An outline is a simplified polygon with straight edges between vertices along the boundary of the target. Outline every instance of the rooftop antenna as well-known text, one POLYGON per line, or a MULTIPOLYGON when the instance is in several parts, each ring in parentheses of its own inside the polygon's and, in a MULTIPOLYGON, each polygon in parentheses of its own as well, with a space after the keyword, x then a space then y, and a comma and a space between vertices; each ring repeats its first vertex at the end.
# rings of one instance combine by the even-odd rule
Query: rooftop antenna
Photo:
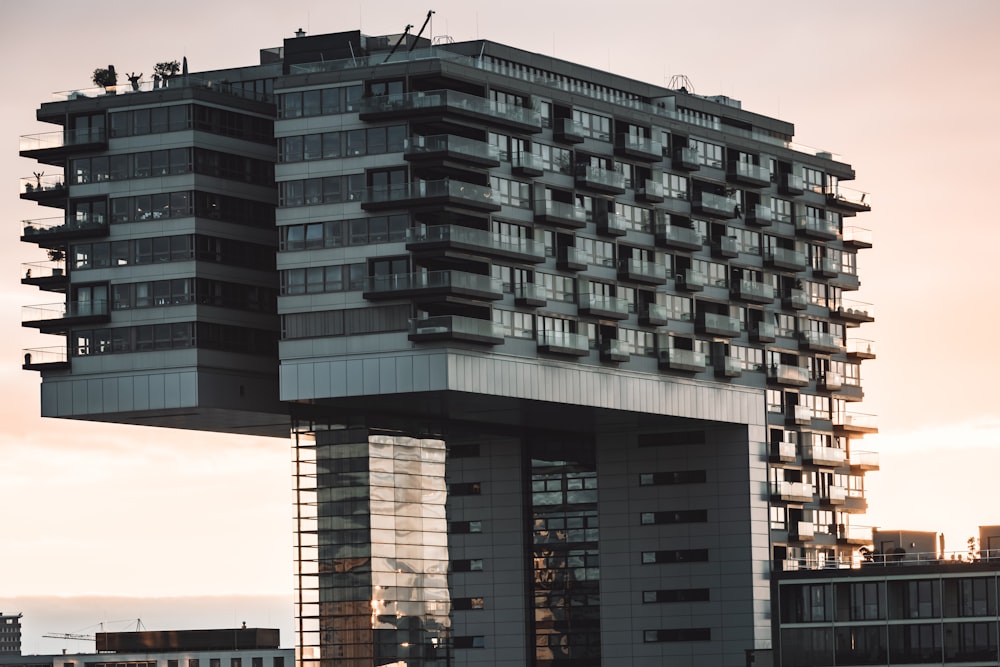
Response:
POLYGON ((671 77, 667 86, 669 89, 678 90, 681 92, 694 94, 695 90, 693 84, 687 76, 683 74, 676 74, 671 77))
POLYGON ((401 43, 402 43, 409 33, 410 29, 414 26, 411 24, 407 24, 404 30, 404 33, 400 35, 399 39, 386 57, 382 64, 388 61, 395 52, 401 43))
POLYGON ((424 30, 429 24, 434 13, 434 10, 429 10, 426 16, 425 21, 413 42, 409 50, 412 52, 416 45, 424 30))

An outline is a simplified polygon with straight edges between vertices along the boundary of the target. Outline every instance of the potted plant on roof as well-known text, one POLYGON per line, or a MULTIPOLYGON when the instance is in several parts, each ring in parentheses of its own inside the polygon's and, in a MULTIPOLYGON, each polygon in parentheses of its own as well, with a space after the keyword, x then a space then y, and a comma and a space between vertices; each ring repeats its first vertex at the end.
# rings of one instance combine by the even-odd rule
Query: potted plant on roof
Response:
POLYGON ((154 88, 157 80, 162 81, 162 85, 166 86, 169 79, 177 76, 181 69, 180 63, 177 60, 158 62, 154 68, 154 88))
POLYGON ((92 76, 92 80, 95 85, 103 87, 107 94, 115 94, 117 82, 117 74, 113 65, 109 65, 108 68, 99 68, 95 69, 92 76))

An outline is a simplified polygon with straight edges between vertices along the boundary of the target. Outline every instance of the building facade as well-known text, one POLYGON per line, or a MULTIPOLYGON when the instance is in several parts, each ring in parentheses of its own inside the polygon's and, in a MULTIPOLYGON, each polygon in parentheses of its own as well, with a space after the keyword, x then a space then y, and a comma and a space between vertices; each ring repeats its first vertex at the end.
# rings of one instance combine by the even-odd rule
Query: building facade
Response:
POLYGON ((62 126, 53 137, 23 137, 21 153, 64 172, 25 178, 21 196, 60 209, 54 221, 26 221, 23 239, 50 250, 50 262, 26 267, 22 281, 60 294, 64 302, 27 312, 24 324, 61 337, 55 350, 26 351, 25 367, 41 371, 43 415, 288 436, 290 419, 296 467, 299 661, 309 667, 406 665, 743 665, 748 651, 771 649, 770 572, 851 562, 872 537, 856 518, 865 511, 864 474, 879 463, 856 445, 874 421, 850 408, 862 398, 860 363, 874 356, 871 342, 853 334, 874 316, 870 306, 847 298, 859 285, 857 255, 872 239, 852 218, 869 209, 865 196, 840 186, 855 177, 850 165, 794 145, 792 124, 749 112, 734 100, 660 87, 488 41, 434 45, 413 35, 374 37, 348 32, 285 40, 283 47, 261 51, 261 65, 173 78, 156 88, 82 93, 39 108, 38 119, 62 126))
POLYGON ((6 614, 0 613, 0 656, 5 655, 12 655, 17 656, 21 654, 22 639, 21 622, 22 614, 6 614))

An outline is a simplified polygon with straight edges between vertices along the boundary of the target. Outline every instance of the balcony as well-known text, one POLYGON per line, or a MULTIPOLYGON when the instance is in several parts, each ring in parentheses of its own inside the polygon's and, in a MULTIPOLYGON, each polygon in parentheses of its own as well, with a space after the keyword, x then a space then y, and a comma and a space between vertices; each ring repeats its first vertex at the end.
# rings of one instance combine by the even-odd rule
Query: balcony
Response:
POLYGON ((532 283, 520 283, 515 286, 515 303, 520 306, 537 307, 545 306, 547 302, 547 291, 543 285, 539 285, 532 283))
POLYGON ((662 182, 649 179, 645 179, 642 186, 636 189, 636 200, 654 203, 664 202, 664 188, 662 182))
POLYGON ((662 160, 664 147, 662 143, 648 138, 638 137, 628 134, 618 134, 616 142, 615 149, 616 154, 648 162, 658 162, 662 160))
POLYGON ((105 128, 79 128, 29 135, 20 136, 19 147, 19 152, 22 157, 33 159, 45 164, 61 165, 65 164, 67 156, 75 152, 98 151, 107 147, 107 134, 105 128))
POLYGON ((871 230, 853 226, 844 228, 843 237, 843 242, 845 246, 860 249, 872 248, 873 244, 873 239, 871 230))
POLYGON ((804 193, 805 189, 805 182, 801 175, 786 172, 780 182, 780 188, 783 193, 793 195, 800 195, 804 193))
POLYGON ((704 238, 701 233, 693 229, 681 226, 673 225, 667 222, 657 222, 655 226, 655 232, 656 242, 660 245, 671 248, 693 251, 700 250, 704 244, 704 238))
POLYGON ((839 185, 836 187, 826 187, 824 191, 828 205, 850 211, 855 213, 870 211, 869 193, 863 192, 841 187, 839 185))
POLYGON ((672 167, 677 170, 690 171, 695 171, 700 169, 701 163, 700 157, 697 149, 689 147, 683 147, 675 150, 672 157, 672 167))
POLYGON ((880 461, 878 452, 862 451, 857 451, 851 450, 849 458, 849 465, 853 471, 876 471, 880 469, 880 461))
POLYGON ((699 372, 704 371, 707 365, 707 357, 705 353, 692 350, 676 348, 658 349, 658 359, 660 367, 675 370, 690 372, 699 372))
POLYGON ((576 174, 576 186, 607 194, 622 194, 626 191, 624 174, 616 171, 590 165, 585 165, 578 168, 576 174))
POLYGON ((773 213, 770 207, 760 204, 755 204, 746 211, 745 217, 745 221, 747 225, 762 227, 770 226, 773 222, 773 213))
POLYGON ((67 369, 70 367, 66 346, 41 348, 25 349, 23 359, 22 369, 27 370, 33 370, 37 371, 67 369))
POLYGON ((781 482, 773 482, 771 487, 772 495, 782 501, 803 503, 812 501, 814 497, 814 488, 812 484, 801 482, 779 481, 781 482))
POLYGON ((734 378, 742 375, 743 367, 743 361, 737 358, 728 356, 720 356, 715 362, 715 376, 721 378, 734 378))
POLYGON ((524 238, 504 235, 479 229, 450 225, 441 225, 428 227, 417 227, 408 229, 406 235, 407 249, 416 252, 451 249, 512 259, 524 262, 537 263, 545 260, 545 248, 542 242, 524 238))
POLYGON ((843 525, 842 524, 838 527, 837 536, 838 542, 854 545, 872 545, 872 527, 843 525))
POLYGON ((25 177, 20 179, 20 198, 40 202, 56 200, 67 196, 67 190, 62 174, 25 177))
POLYGON ((453 270, 445 270, 415 273, 395 274, 368 277, 364 292, 364 298, 370 300, 396 299, 418 297, 447 297, 451 296, 490 301, 502 298, 503 294, 501 281, 488 276, 453 270))
POLYGON ((21 283, 35 286, 47 291, 64 292, 68 283, 68 277, 65 271, 65 262, 58 260, 28 263, 22 264, 22 274, 21 283))
POLYGON ((710 335, 724 337, 738 337, 741 332, 741 324, 738 318, 716 313, 700 311, 697 313, 696 325, 698 332, 710 335))
POLYGON ((22 326, 36 328, 45 333, 64 333, 68 327, 86 324, 105 323, 110 321, 108 302, 103 300, 100 301, 74 301, 40 305, 26 306, 22 307, 22 326))
POLYGON ((444 206, 453 206, 487 212, 495 212, 500 210, 500 205, 495 202, 492 189, 488 186, 477 185, 451 179, 434 180, 395 185, 370 187, 365 192, 361 207, 366 210, 430 208, 444 206))
POLYGON ((443 134, 445 135, 416 136, 409 138, 404 149, 404 159, 411 162, 428 162, 433 161, 439 163, 446 161, 458 162, 478 167, 489 168, 500 166, 499 148, 495 145, 458 136, 443 134))
POLYGON ((732 236, 721 236, 716 240, 711 242, 712 255, 717 258, 733 258, 738 257, 740 250, 740 244, 736 237, 732 236))
POLYGON ((541 131, 541 117, 538 111, 451 90, 437 90, 368 97, 361 100, 358 117, 364 121, 378 121, 394 119, 411 119, 424 117, 435 119, 450 115, 464 117, 480 122, 485 121, 532 133, 541 131))
POLYGON ((527 151, 522 151, 513 156, 512 161, 512 172, 517 175, 532 177, 537 177, 543 175, 544 171, 544 163, 540 156, 527 151))
POLYGON ((820 257, 818 265, 814 265, 812 271, 814 276, 824 278, 835 278, 839 275, 841 268, 841 263, 837 260, 827 257, 820 257))
POLYGON ((782 300, 783 307, 787 309, 796 310, 803 310, 807 308, 809 304, 809 299, 808 295, 804 290, 792 288, 787 290, 782 300))
POLYGON ((845 487, 832 485, 827 488, 826 494, 822 496, 822 500, 832 505, 843 505, 846 503, 847 491, 845 487))
POLYGON ((618 279, 622 280, 653 285, 661 285, 666 284, 667 276, 666 267, 655 262, 639 260, 634 258, 620 260, 618 268, 618 279))
POLYGON ((669 320, 669 315, 667 307, 663 305, 653 303, 649 303, 644 313, 640 313, 640 323, 649 326, 664 326, 668 324, 669 320))
POLYGON ((626 235, 628 229, 626 219, 616 213, 600 208, 594 212, 597 233, 605 236, 618 237, 626 235))
POLYGON ((589 340, 586 335, 557 331, 548 331, 544 330, 537 333, 537 346, 539 352, 580 357, 589 355, 589 340))
POLYGON ((876 357, 873 341, 863 339, 849 338, 846 342, 846 352, 849 359, 853 361, 875 359, 876 357))
POLYGON ((501 325, 492 321, 454 315, 434 316, 423 319, 411 319, 408 339, 415 342, 450 340, 471 342, 492 345, 502 344, 504 337, 504 331, 501 325))
POLYGON ((773 247, 765 250, 764 255, 764 260, 767 265, 774 268, 793 271, 800 271, 805 269, 807 265, 807 259, 804 253, 789 248, 773 247))
POLYGON ((844 351, 844 347, 840 339, 836 336, 827 332, 811 331, 801 331, 799 334, 802 346, 811 351, 835 354, 844 351))
POLYGON ((789 523, 789 532, 788 536, 790 540, 805 541, 810 541, 814 539, 815 535, 815 528, 813 523, 809 521, 796 521, 789 523))
POLYGON ((794 365, 786 364, 776 364, 768 367, 767 374, 768 380, 782 385, 803 387, 808 386, 810 381, 808 369, 794 365))
POLYGON ((845 450, 833 447, 806 445, 803 452, 804 460, 817 465, 831 467, 839 467, 844 465, 847 459, 847 453, 845 450))
POLYGON ((742 300, 757 303, 766 304, 774 302, 775 291, 772 285, 765 283, 752 280, 743 279, 735 281, 731 290, 733 297, 742 300))
POLYGON ((848 434, 866 434, 878 432, 875 416, 866 414, 840 412, 833 415, 833 424, 835 431, 848 434))
POLYGON ((564 202, 540 199, 535 201, 534 212, 534 218, 535 222, 576 229, 585 227, 587 223, 587 212, 583 207, 564 202))
POLYGON ((727 173, 728 180, 738 184, 761 188, 770 186, 771 182, 771 173, 768 168, 758 165, 737 161, 729 162, 727 173))
POLYGON ((796 230, 806 236, 828 240, 833 240, 840 237, 840 233, 839 224, 835 221, 825 219, 811 216, 798 216, 795 220, 796 230))
POLYGON ((612 296, 588 293, 580 293, 578 297, 578 312, 582 315, 587 315, 600 318, 621 320, 629 317, 629 302, 625 299, 612 296))
POLYGON ((872 305, 867 303, 848 300, 845 299, 837 309, 835 313, 837 317, 848 321, 848 323, 860 324, 875 321, 874 310, 872 305))
POLYGON ((562 246, 559 250, 557 261, 557 268, 568 271, 582 271, 586 269, 589 261, 589 256, 580 249, 572 246, 562 246))
POLYGON ((795 462, 797 459, 797 445, 795 442, 780 441, 771 443, 770 456, 772 460, 783 462, 795 462))
POLYGON ((704 273, 688 268, 675 275, 675 290, 694 292, 703 290, 707 283, 707 278, 704 273))
POLYGON ((774 342, 776 338, 776 331, 775 326, 772 322, 758 321, 751 326, 751 338, 756 342, 774 342))
POLYGON ((631 347, 629 343, 616 339, 606 339, 600 343, 600 357, 602 361, 617 362, 627 362, 630 358, 630 351, 631 347))
POLYGON ((801 405, 786 405, 786 423, 792 425, 807 425, 811 424, 813 417, 812 409, 807 406, 801 405))
POLYGON ((863 490, 855 490, 849 489, 842 508, 843 512, 854 513, 866 513, 868 508, 868 503, 863 490))
POLYGON ((693 202, 694 210, 703 214, 722 219, 730 219, 736 217, 737 206, 737 202, 734 198, 707 192, 697 193, 693 202))
POLYGON ((838 391, 842 389, 843 385, 843 376, 839 373, 832 371, 823 372, 818 381, 818 388, 827 391, 838 391))
POLYGON ((563 143, 574 144, 582 143, 586 139, 585 129, 581 124, 571 118, 564 118, 560 119, 556 119, 553 130, 553 135, 555 140, 563 143))

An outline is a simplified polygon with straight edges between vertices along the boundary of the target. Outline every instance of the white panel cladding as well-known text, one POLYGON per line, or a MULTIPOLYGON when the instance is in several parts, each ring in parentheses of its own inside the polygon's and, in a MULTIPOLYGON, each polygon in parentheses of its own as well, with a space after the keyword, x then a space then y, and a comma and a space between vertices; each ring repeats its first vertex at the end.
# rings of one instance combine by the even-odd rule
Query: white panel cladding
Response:
POLYGON ((610 369, 568 362, 450 350, 411 350, 334 359, 283 360, 281 367, 281 400, 288 401, 446 390, 648 413, 763 426, 765 417, 763 389, 696 380, 662 374, 610 369))

